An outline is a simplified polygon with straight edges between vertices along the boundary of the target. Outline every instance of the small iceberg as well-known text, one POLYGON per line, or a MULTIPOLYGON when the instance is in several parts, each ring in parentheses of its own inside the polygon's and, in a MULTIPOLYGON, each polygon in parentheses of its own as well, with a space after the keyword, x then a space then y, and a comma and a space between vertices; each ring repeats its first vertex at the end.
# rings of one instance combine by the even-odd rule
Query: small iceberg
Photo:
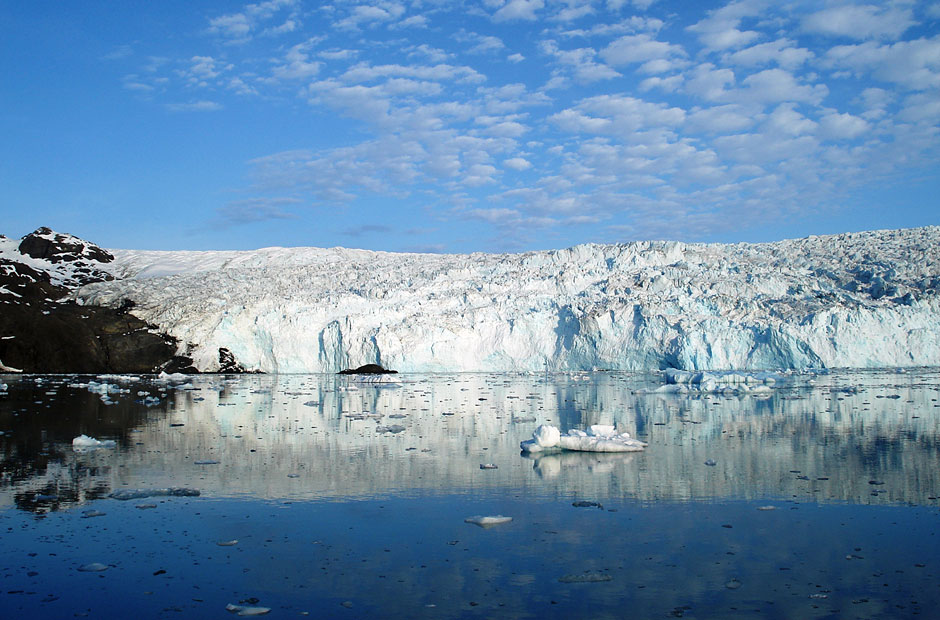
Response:
POLYGON ((136 489, 123 489, 110 493, 108 497, 116 500, 123 501, 153 497, 169 496, 172 497, 195 497, 201 495, 199 490, 181 487, 174 488, 136 489))
POLYGON ((73 450, 79 451, 99 449, 107 449, 116 447, 116 442, 113 440, 104 440, 102 441, 83 434, 75 438, 72 441, 73 450))
POLYGON ((512 517, 499 515, 491 516, 485 516, 475 515, 477 516, 472 516, 465 519, 465 523, 469 523, 477 525, 484 528, 500 524, 507 523, 512 521, 512 517))
POLYGON ((241 606, 241 605, 228 604, 225 609, 239 616, 255 616, 268 614, 271 610, 271 608, 263 607, 241 606))
POLYGON ((611 425, 591 425, 587 431, 571 430, 563 435, 556 427, 548 425, 541 425, 534 431, 532 439, 521 442, 520 447, 523 452, 530 453, 556 449, 587 452, 631 452, 642 451, 649 444, 632 438, 628 433, 618 433, 615 427, 611 425))
POLYGON ((96 562, 91 563, 80 566, 77 570, 83 572, 102 572, 108 569, 110 567, 102 563, 96 562))

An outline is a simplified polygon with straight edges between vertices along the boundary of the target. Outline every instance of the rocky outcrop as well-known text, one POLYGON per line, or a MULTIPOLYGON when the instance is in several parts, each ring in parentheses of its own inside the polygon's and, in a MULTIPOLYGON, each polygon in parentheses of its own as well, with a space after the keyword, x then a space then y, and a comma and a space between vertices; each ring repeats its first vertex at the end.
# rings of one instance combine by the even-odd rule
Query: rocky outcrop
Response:
POLYGON ((347 369, 341 370, 338 374, 344 375, 361 374, 397 374, 397 370, 389 370, 377 364, 368 364, 352 369, 347 369))
POLYGON ((133 303, 129 301, 117 308, 82 306, 70 298, 74 288, 84 283, 112 280, 112 276, 103 266, 114 259, 111 254, 74 236, 55 233, 45 227, 23 238, 18 245, 6 238, 0 241, 0 371, 18 371, 30 373, 108 373, 195 372, 190 359, 177 355, 178 343, 174 338, 156 332, 152 326, 128 312, 133 303))

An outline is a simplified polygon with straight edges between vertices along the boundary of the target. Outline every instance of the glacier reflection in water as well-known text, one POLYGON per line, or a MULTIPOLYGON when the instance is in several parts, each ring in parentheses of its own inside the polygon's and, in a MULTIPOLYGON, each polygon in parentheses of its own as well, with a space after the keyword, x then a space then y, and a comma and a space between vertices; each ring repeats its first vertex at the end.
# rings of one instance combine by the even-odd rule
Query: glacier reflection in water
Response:
POLYGON ((192 486, 206 495, 301 499, 443 492, 450 494, 513 489, 531 498, 584 495, 657 501, 771 498, 931 505, 940 489, 940 376, 932 371, 889 373, 868 371, 792 376, 768 394, 656 394, 659 377, 614 373, 550 375, 402 375, 386 386, 326 375, 196 376, 170 383, 116 377, 96 379, 128 390, 102 399, 86 390, 87 377, 14 378, 3 401, 5 434, 0 440, 6 462, 20 462, 5 472, 4 503, 18 495, 26 507, 31 489, 46 495, 98 496, 126 487, 192 486), (568 453, 521 457, 517 446, 542 422, 566 429, 610 423, 651 444, 643 454, 568 453), (70 440, 82 433, 119 442, 119 449, 74 453, 70 440), (141 406, 146 394, 162 398, 157 406, 141 406), (480 463, 495 463, 498 470, 479 470, 480 463))
POLYGON ((940 370, 924 369, 904 372, 840 372, 787 375, 768 393, 657 393, 663 376, 620 373, 399 375, 388 385, 329 375, 194 376, 165 382, 152 377, 6 376, 0 400, 0 525, 6 533, 0 613, 58 615, 90 611, 100 617, 163 617, 167 608, 201 618, 258 595, 268 606, 326 617, 392 616, 429 617, 623 617, 624 604, 641 616, 725 617, 903 617, 940 604, 936 573, 940 445, 940 370), (521 455, 518 446, 542 422, 568 429, 611 423, 650 444, 644 453, 521 455), (199 497, 158 497, 125 502, 107 498, 115 491, 171 487, 199 490, 199 497), (514 521, 485 530, 463 522, 471 514, 510 514, 514 521), (118 443, 114 449, 75 451, 71 442, 80 433, 118 443), (76 569, 89 563, 108 568, 97 576, 76 569))

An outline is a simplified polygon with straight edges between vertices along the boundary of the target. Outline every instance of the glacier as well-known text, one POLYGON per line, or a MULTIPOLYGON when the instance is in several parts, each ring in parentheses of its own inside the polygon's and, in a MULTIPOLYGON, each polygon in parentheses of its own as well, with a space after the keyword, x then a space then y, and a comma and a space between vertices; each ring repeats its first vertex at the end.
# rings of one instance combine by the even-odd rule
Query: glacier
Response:
POLYGON ((85 285, 73 292, 77 303, 119 308, 133 301, 131 313, 174 337, 199 370, 212 372, 220 369, 219 349, 228 349, 245 369, 276 373, 335 372, 371 362, 403 372, 635 370, 666 369, 700 370, 907 367, 940 365, 940 226, 811 237, 758 244, 706 244, 663 241, 580 245, 566 249, 509 254, 433 254, 395 253, 339 248, 267 248, 251 251, 165 251, 109 250, 116 258, 105 267, 116 279, 85 285))

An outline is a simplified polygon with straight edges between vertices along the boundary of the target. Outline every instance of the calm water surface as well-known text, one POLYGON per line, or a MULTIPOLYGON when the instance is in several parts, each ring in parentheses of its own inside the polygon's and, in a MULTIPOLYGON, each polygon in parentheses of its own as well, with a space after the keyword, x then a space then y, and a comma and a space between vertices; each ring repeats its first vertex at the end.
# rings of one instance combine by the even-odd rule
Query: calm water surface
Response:
POLYGON ((840 373, 788 375, 767 395, 650 393, 662 384, 662 376, 621 373, 400 375, 398 385, 379 387, 329 375, 196 376, 165 383, 152 377, 2 376, 0 398, 0 537, 0 617, 193 618, 233 617, 226 604, 271 607, 269 617, 552 618, 875 618, 936 617, 940 592, 940 370, 840 373), (542 422, 568 429, 611 423, 650 443, 643 453, 521 455, 518 446, 542 422), (75 451, 71 439, 81 434, 116 442, 113 448, 75 451), (463 522, 472 515, 511 515, 510 522, 485 529, 463 522), (199 496, 142 495, 167 488, 187 490, 199 496), (139 497, 120 501, 110 494, 140 489, 139 497))

